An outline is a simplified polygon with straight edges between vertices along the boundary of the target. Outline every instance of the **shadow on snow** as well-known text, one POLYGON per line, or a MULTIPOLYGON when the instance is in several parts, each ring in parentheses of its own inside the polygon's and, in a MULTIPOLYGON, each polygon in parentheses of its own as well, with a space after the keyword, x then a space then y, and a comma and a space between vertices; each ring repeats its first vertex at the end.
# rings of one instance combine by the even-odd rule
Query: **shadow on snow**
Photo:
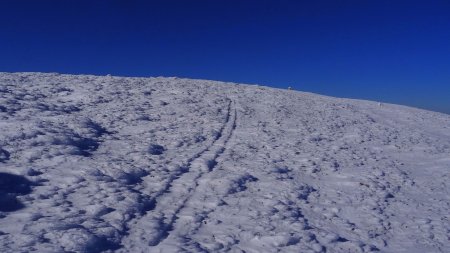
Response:
POLYGON ((23 176, 6 173, 0 172, 0 211, 5 212, 10 212, 18 210, 24 207, 24 206, 17 198, 18 195, 25 195, 31 193, 32 190, 31 187, 33 183, 24 177, 23 176))

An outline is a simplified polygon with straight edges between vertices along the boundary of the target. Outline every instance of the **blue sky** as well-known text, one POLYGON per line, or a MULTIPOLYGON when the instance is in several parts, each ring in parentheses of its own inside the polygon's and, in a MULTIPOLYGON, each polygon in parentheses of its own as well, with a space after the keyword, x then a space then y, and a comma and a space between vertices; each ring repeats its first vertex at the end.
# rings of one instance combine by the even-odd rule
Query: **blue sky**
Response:
POLYGON ((450 113, 450 2, 446 0, 432 0, 414 1, 390 0, 366 1, 356 0, 274 1, 218 0, 167 0, 163 1, 109 0, 86 1, 82 0, 1 0, 0 5, 0 71, 12 72, 23 71, 122 75, 127 76, 174 76, 260 84, 284 88, 291 86, 296 89, 335 96, 366 99, 404 104, 450 113))

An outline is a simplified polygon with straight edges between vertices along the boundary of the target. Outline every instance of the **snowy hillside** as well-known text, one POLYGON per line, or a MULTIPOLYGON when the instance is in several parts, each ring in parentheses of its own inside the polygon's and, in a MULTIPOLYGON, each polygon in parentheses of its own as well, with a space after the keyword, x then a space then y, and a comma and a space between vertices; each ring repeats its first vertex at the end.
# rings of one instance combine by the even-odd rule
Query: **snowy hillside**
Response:
POLYGON ((28 73, 0 73, 0 252, 323 252, 450 252, 450 116, 401 106, 327 97, 295 91, 209 81, 168 78, 127 78, 28 73))

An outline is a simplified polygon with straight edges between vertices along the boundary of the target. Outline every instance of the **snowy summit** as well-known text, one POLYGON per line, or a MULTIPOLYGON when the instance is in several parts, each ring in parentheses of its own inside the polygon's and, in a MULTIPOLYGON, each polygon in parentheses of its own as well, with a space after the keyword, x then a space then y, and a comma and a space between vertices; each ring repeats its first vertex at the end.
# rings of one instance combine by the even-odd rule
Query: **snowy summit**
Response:
POLYGON ((450 252, 450 116, 443 114, 396 105, 366 101, 335 98, 290 90, 210 81, 169 78, 132 78, 30 73, 0 73, 0 252, 311 252, 450 252))

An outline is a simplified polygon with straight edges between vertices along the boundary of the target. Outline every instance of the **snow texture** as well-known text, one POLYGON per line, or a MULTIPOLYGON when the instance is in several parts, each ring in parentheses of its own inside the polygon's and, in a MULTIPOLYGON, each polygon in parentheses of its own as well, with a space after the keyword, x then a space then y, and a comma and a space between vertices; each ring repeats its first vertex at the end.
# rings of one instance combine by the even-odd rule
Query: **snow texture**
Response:
POLYGON ((324 252, 450 252, 450 116, 402 106, 328 97, 296 91, 230 83, 172 78, 131 78, 31 73, 0 73, 0 252, 324 252))

